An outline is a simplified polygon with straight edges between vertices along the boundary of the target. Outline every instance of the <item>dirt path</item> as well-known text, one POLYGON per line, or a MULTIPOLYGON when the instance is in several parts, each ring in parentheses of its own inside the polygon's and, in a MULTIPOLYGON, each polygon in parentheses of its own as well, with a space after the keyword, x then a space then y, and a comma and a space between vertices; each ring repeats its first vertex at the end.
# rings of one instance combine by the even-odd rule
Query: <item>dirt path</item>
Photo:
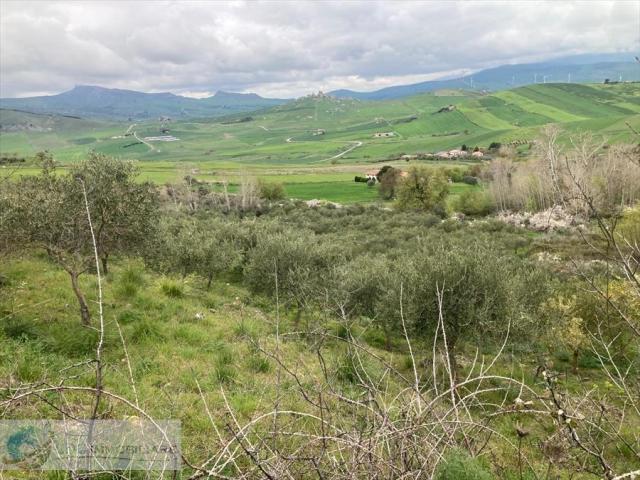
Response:
POLYGON ((338 154, 326 159, 322 160, 323 161, 329 160, 329 161, 340 157, 363 145, 363 141, 355 141, 350 143, 354 144, 349 148, 338 154))
POLYGON ((136 139, 137 140, 146 145, 152 151, 156 151, 156 148, 152 145, 146 141, 137 136, 137 131, 136 133, 134 130, 133 135, 136 139))
POLYGON ((126 129, 125 135, 129 134, 130 133, 132 128, 138 124, 134 123, 130 125, 129 126, 127 130, 126 129))
POLYGON ((261 125, 258 126, 258 127, 266 131, 269 131, 269 129, 261 125))

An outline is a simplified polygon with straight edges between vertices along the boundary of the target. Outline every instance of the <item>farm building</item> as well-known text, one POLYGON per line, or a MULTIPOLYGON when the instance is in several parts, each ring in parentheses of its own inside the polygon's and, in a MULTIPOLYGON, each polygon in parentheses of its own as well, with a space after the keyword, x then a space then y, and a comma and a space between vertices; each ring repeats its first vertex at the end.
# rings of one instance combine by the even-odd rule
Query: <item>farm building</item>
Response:
POLYGON ((453 149, 448 152, 450 158, 455 158, 468 156, 470 154, 466 151, 457 149, 453 149))
POLYGON ((391 137, 395 136, 395 133, 393 132, 377 132, 372 136, 375 138, 380 138, 391 137))
POLYGON ((374 179, 372 180, 377 181, 377 177, 379 172, 379 170, 370 170, 366 172, 365 173, 365 177, 369 180, 374 179))
POLYGON ((484 157, 484 153, 480 151, 475 151, 471 154, 473 157, 480 158, 484 157))

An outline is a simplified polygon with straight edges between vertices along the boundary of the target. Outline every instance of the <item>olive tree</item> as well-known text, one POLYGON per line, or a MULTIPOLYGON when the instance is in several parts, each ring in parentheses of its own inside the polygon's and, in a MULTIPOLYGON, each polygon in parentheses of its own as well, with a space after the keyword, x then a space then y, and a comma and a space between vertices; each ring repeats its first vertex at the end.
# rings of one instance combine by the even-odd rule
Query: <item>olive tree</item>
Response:
POLYGON ((396 267, 397 279, 386 291, 386 301, 379 303, 385 314, 391 318, 390 322, 400 325, 399 308, 401 296, 404 316, 407 326, 420 336, 446 338, 441 344, 446 347, 450 357, 454 374, 457 369, 458 348, 461 340, 473 342, 480 339, 484 342, 501 339, 510 328, 511 338, 524 342, 540 327, 537 313, 546 295, 547 284, 543 273, 515 256, 503 254, 496 245, 468 236, 461 238, 429 238, 409 256, 399 259, 396 267))
POLYGON ((42 248, 48 256, 69 274, 73 290, 79 303, 81 320, 84 325, 90 324, 90 311, 85 297, 80 287, 79 278, 94 266, 94 245, 88 217, 89 212, 95 234, 95 247, 104 260, 108 254, 116 251, 127 252, 142 244, 145 231, 152 228, 156 206, 155 192, 148 186, 139 186, 132 180, 135 171, 122 162, 94 154, 66 174, 57 175, 54 161, 49 153, 43 152, 37 156, 43 167, 39 175, 25 176, 5 186, 7 191, 3 196, 8 212, 0 227, 10 234, 5 236, 15 245, 42 248))
POLYGON ((112 158, 102 154, 91 152, 86 160, 72 167, 71 172, 74 177, 83 179, 90 204, 98 252, 101 260, 103 273, 108 273, 108 257, 116 251, 136 252, 146 243, 145 238, 151 236, 158 219, 158 203, 154 185, 148 182, 140 183, 135 181, 139 170, 133 163, 112 158))
POLYGON ((265 231, 258 239, 256 244, 248 253, 244 273, 246 283, 253 292, 265 294, 273 297, 277 294, 280 301, 289 306, 296 305, 295 324, 299 323, 303 309, 310 304, 315 304, 320 296, 324 295, 323 278, 327 275, 330 266, 335 265, 340 255, 339 249, 328 244, 319 242, 309 233, 298 231, 285 230, 280 232, 265 231))

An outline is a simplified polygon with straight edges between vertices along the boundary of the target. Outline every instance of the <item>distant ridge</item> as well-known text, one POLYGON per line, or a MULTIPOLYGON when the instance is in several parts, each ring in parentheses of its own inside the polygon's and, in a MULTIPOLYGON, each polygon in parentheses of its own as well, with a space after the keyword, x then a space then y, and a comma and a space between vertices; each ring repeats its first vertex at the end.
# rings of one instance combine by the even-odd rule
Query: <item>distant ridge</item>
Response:
POLYGON ((282 104, 287 100, 263 98, 253 93, 246 94, 220 91, 213 96, 202 99, 187 98, 167 92, 157 93, 147 93, 129 90, 113 89, 97 86, 79 85, 68 91, 56 95, 25 98, 8 98, 0 99, 0 108, 21 110, 36 113, 44 113, 119 120, 124 119, 139 120, 164 116, 179 118, 195 118, 218 117, 235 113, 250 111, 282 104))
POLYGON ((593 83, 601 83, 607 78, 617 81, 621 76, 623 81, 627 80, 640 81, 640 63, 636 62, 633 53, 616 53, 614 54, 590 54, 570 56, 537 63, 506 65, 480 71, 470 75, 452 79, 429 81, 412 84, 388 87, 370 92, 359 92, 345 89, 329 92, 330 95, 341 98, 351 98, 363 100, 381 100, 398 98, 443 89, 453 89, 498 91, 542 82, 593 83))

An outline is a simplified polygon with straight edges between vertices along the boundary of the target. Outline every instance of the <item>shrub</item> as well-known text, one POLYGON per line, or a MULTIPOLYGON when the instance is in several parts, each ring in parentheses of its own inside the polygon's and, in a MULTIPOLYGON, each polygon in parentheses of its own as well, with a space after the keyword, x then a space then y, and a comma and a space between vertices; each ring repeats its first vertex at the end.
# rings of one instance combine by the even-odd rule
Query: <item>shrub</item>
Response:
POLYGON ((171 298, 183 298, 185 294, 184 291, 184 286, 180 283, 174 281, 166 280, 160 284, 161 291, 168 297, 171 298))
POLYGON ((32 339, 37 337, 37 333, 32 323, 20 318, 14 318, 10 317, 2 323, 2 327, 5 334, 12 339, 21 340, 32 339))
POLYGON ((386 200, 392 199, 395 197, 397 184, 401 178, 401 170, 389 166, 385 166, 379 171, 378 178, 380 182, 379 191, 381 197, 386 200))
POLYGON ((120 282, 116 287, 114 292, 116 297, 122 299, 130 299, 136 296, 139 287, 135 284, 127 282, 120 282))
POLYGON ((254 354, 249 356, 247 362, 249 367, 253 372, 260 373, 268 373, 271 369, 271 365, 268 359, 263 356, 259 354, 254 354))
POLYGON ((259 191, 260 197, 264 199, 273 201, 282 200, 286 197, 285 189, 282 183, 271 183, 259 181, 259 191))
POLYGON ((470 216, 484 216, 490 214, 496 209, 490 196, 485 191, 471 190, 467 190, 458 197, 454 203, 455 210, 470 216))
POLYGON ((462 177, 462 182, 469 185, 476 185, 479 183, 478 178, 473 176, 467 175, 466 175, 462 177))
POLYGON ((443 208, 445 199, 448 193, 448 186, 446 177, 444 173, 441 169, 435 169, 427 167, 411 167, 407 176, 399 184, 396 192, 398 201, 397 206, 402 210, 411 210, 434 211, 439 207, 443 208))
POLYGON ((151 321, 145 318, 141 321, 137 322, 133 325, 132 332, 129 338, 132 343, 143 343, 147 341, 160 340, 164 338, 164 336, 157 322, 151 321))

